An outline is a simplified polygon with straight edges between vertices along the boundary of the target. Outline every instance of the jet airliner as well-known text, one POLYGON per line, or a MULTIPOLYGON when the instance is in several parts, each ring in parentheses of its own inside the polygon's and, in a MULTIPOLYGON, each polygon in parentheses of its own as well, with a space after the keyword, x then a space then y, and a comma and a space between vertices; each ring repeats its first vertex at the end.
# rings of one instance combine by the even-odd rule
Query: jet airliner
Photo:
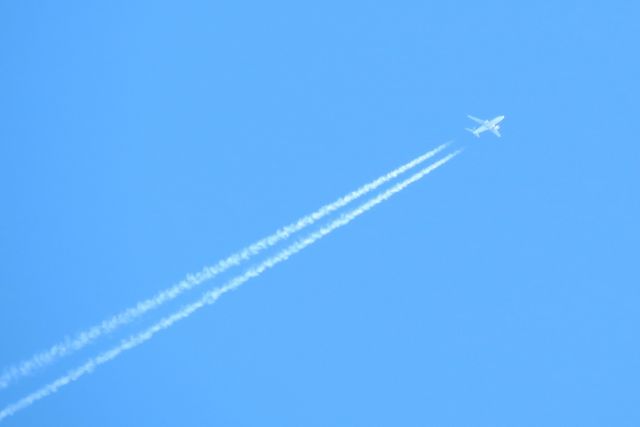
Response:
POLYGON ((490 120, 483 120, 470 115, 467 116, 478 124, 481 125, 474 129, 467 128, 466 130, 472 133, 477 137, 480 137, 480 134, 486 131, 490 131, 498 137, 502 137, 499 131, 500 127, 499 124, 506 116, 502 115, 490 120))

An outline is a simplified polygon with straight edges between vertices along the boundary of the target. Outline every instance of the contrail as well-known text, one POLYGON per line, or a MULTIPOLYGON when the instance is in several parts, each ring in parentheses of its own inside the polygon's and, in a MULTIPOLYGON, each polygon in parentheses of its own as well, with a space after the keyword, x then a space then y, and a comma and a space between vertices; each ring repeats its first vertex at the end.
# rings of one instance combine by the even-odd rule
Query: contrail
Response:
POLYGON ((206 293, 199 300, 164 318, 141 333, 132 336, 123 341, 117 346, 87 361, 86 363, 15 403, 4 408, 0 413, 0 421, 28 407, 37 401, 54 393, 64 386, 91 372, 99 366, 114 359, 125 351, 138 346, 151 339, 154 335, 206 306, 214 303, 219 297, 228 292, 236 289, 249 280, 280 263, 329 234, 333 231, 349 223, 356 218, 441 166, 459 154, 463 150, 457 150, 438 161, 423 169, 406 180, 396 185, 349 212, 305 238, 297 241, 275 255, 271 257, 220 287, 206 293))
POLYGON ((4 389, 17 379, 31 374, 35 371, 52 363, 62 357, 73 353, 83 348, 103 335, 113 331, 119 327, 177 297, 184 292, 197 286, 211 279, 232 267, 236 266, 287 238, 293 234, 313 224, 324 217, 377 188, 427 160, 446 148, 450 143, 445 143, 390 172, 306 216, 278 230, 274 233, 254 243, 218 262, 214 265, 206 267, 198 273, 187 275, 185 279, 169 288, 161 291, 151 298, 141 301, 134 306, 126 309, 115 315, 79 333, 75 337, 56 344, 49 348, 16 365, 6 368, 0 378, 0 389, 4 389))

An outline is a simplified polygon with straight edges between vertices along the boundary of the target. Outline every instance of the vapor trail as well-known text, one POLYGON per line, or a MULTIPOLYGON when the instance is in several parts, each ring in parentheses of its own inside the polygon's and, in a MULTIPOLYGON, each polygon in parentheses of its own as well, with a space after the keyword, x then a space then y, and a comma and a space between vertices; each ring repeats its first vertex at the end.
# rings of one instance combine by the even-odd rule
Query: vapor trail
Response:
POLYGON ((125 351, 136 347, 149 340, 157 333, 169 327, 207 305, 213 304, 219 297, 228 292, 236 289, 249 280, 259 275, 319 240, 333 231, 349 223, 359 216, 402 190, 444 164, 459 154, 462 150, 458 150, 425 168, 406 180, 399 183, 351 211, 347 213, 303 239, 299 240, 260 264, 251 268, 241 275, 234 278, 224 285, 206 293, 197 301, 164 318, 157 323, 140 333, 123 340, 121 344, 87 361, 86 363, 15 403, 4 408, 0 413, 0 421, 28 407, 37 401, 56 392, 62 387, 93 371, 97 367, 114 359, 125 351))
POLYGON ((101 336, 110 332, 144 314, 177 297, 184 292, 197 286, 234 266, 238 265, 317 221, 322 218, 413 168, 432 157, 447 147, 450 143, 445 143, 348 194, 308 215, 278 230, 274 233, 217 262, 215 265, 206 267, 198 273, 187 275, 185 279, 169 288, 161 291, 151 298, 141 301, 134 306, 126 309, 115 315, 79 333, 73 338, 58 343, 49 348, 16 365, 6 368, 0 378, 0 389, 8 387, 12 382, 52 363, 63 356, 71 354, 83 348, 101 336))

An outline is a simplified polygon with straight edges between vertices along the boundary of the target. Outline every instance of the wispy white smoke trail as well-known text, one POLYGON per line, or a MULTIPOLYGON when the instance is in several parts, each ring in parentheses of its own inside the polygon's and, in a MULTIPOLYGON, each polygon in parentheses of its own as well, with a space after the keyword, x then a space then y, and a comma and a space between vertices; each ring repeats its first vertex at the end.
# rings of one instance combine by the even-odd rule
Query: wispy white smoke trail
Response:
POLYGON ((356 218, 441 166, 459 154, 462 150, 458 150, 425 168, 406 180, 399 183, 351 211, 347 213, 303 239, 297 241, 267 260, 236 277, 224 285, 206 293, 199 300, 164 318, 146 330, 123 341, 118 346, 91 359, 81 366, 15 403, 4 408, 0 413, 0 421, 31 405, 37 401, 56 392, 62 387, 93 371, 97 367, 114 359, 125 351, 138 346, 149 340, 157 333, 169 327, 200 309, 215 302, 219 297, 228 292, 236 289, 249 280, 280 263, 339 228, 346 225, 356 218))
POLYGON ((447 147, 449 143, 441 145, 392 171, 306 216, 278 230, 273 234, 262 239, 193 275, 189 275, 183 280, 173 286, 158 293, 154 296, 139 303, 81 332, 74 337, 54 345, 47 350, 36 354, 30 358, 14 366, 6 368, 0 378, 0 389, 6 388, 14 381, 48 365, 62 357, 73 353, 81 349, 105 334, 113 331, 119 327, 177 297, 184 292, 197 286, 211 279, 232 267, 236 266, 314 223, 331 213, 341 208, 429 159, 447 147))

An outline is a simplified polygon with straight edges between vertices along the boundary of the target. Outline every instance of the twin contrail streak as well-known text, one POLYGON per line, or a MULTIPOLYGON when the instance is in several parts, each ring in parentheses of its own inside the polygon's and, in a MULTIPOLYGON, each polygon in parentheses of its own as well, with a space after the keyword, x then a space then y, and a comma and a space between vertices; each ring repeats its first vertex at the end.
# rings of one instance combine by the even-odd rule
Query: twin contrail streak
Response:
POLYGON ((206 293, 199 300, 164 318, 144 331, 125 340, 119 345, 87 361, 86 363, 15 403, 4 408, 0 413, 0 421, 31 405, 37 401, 54 393, 64 386, 91 372, 99 366, 114 359, 122 353, 138 346, 149 340, 159 332, 169 327, 200 309, 215 302, 220 296, 239 287, 250 279, 258 276, 267 270, 282 262, 339 228, 346 225, 356 218, 441 166, 459 154, 462 150, 458 150, 437 161, 405 180, 399 183, 351 211, 342 215, 334 221, 292 244, 275 255, 271 257, 220 287, 206 293))
POLYGON ((151 298, 141 301, 135 305, 79 333, 75 337, 56 344, 49 348, 14 366, 8 367, 0 377, 0 389, 8 387, 12 382, 52 363, 60 358, 73 353, 81 349, 105 334, 114 331, 119 327, 177 297, 184 292, 193 288, 211 279, 232 267, 236 266, 289 237, 293 234, 313 224, 324 217, 377 188, 429 159, 447 147, 450 143, 445 143, 350 193, 306 216, 278 230, 273 234, 262 239, 218 262, 212 266, 206 267, 198 273, 188 276, 183 280, 171 287, 161 291, 151 298))

